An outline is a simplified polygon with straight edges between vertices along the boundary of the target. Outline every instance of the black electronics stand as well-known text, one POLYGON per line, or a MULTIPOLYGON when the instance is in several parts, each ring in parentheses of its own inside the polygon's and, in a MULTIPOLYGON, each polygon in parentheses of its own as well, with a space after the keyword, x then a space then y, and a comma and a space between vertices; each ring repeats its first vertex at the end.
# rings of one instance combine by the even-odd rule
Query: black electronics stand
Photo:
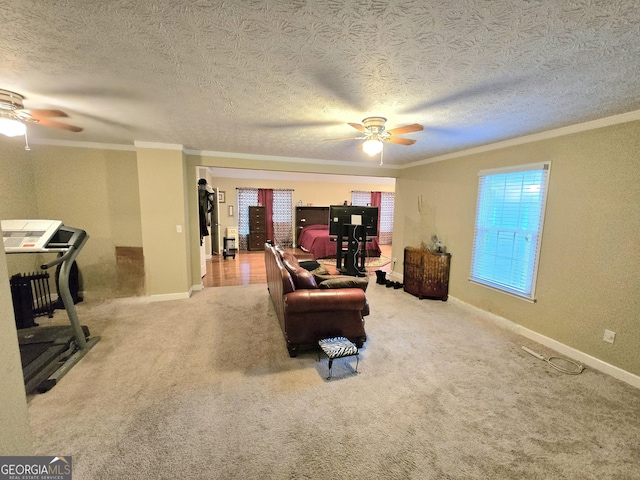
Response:
POLYGON ((341 274, 360 277, 366 276, 365 260, 366 244, 367 239, 365 227, 363 225, 347 224, 340 223, 339 232, 336 239, 337 246, 336 263, 336 268, 341 274), (347 245, 346 252, 343 256, 343 247, 345 240, 343 233, 346 233, 346 241, 347 245))

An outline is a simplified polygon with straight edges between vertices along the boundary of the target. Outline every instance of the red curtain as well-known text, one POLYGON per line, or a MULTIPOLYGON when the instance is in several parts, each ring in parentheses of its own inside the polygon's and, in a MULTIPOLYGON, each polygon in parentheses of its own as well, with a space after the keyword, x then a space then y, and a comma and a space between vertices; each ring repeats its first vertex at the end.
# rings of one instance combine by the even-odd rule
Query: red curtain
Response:
POLYGON ((381 222, 380 224, 381 206, 382 192, 373 192, 372 190, 371 195, 371 206, 379 207, 378 208, 378 218, 377 222, 378 230, 378 235, 380 235, 380 228, 381 222))
POLYGON ((266 237, 269 242, 274 243, 273 209, 273 189, 258 189, 258 204, 265 207, 266 219, 266 237))

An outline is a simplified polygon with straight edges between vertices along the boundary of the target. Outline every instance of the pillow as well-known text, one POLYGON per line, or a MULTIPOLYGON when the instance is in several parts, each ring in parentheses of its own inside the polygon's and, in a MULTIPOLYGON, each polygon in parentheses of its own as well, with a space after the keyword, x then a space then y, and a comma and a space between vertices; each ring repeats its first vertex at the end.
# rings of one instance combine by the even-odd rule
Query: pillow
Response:
POLYGON ((317 275, 327 275, 329 274, 329 270, 325 267, 321 265, 315 269, 311 271, 312 274, 317 275))
POLYGON ((322 289, 352 288, 360 288, 364 291, 366 291, 368 284, 368 277, 354 277, 345 275, 341 275, 334 278, 327 279, 321 282, 319 286, 322 289))
POLYGON ((318 268, 322 265, 320 263, 314 260, 312 261, 299 261, 299 265, 303 268, 309 271, 313 271, 318 268))
POLYGON ((311 271, 312 276, 313 275, 315 280, 318 285, 329 277, 330 272, 322 265, 316 269, 311 271))

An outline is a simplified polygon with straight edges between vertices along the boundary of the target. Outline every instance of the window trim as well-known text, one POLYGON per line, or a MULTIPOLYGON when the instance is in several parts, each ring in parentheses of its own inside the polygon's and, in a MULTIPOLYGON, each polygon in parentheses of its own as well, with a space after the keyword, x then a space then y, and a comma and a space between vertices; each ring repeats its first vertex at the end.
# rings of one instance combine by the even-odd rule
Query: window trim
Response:
POLYGON ((537 302, 536 296, 537 282, 541 250, 546 213, 547 198, 549 189, 551 165, 550 161, 541 162, 491 169, 481 170, 477 173, 479 177, 474 228, 472 251, 470 268, 470 272, 468 280, 473 283, 510 296, 532 303, 537 302), (535 261, 531 275, 531 290, 529 295, 522 293, 508 286, 487 280, 483 280, 473 276, 475 256, 476 240, 478 225, 478 209, 480 205, 480 190, 482 178, 491 175, 529 171, 533 170, 546 170, 545 185, 540 207, 540 220, 538 232, 538 239, 536 247, 535 261))

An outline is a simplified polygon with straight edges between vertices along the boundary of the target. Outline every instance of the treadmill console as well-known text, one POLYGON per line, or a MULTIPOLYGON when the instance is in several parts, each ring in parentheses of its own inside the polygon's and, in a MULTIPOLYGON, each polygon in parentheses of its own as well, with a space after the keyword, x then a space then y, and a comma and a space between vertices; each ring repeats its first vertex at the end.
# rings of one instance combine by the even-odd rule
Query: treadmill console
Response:
POLYGON ((35 253, 47 251, 46 246, 62 225, 62 222, 57 220, 2 220, 1 225, 3 233, 4 248, 6 253, 35 253))

